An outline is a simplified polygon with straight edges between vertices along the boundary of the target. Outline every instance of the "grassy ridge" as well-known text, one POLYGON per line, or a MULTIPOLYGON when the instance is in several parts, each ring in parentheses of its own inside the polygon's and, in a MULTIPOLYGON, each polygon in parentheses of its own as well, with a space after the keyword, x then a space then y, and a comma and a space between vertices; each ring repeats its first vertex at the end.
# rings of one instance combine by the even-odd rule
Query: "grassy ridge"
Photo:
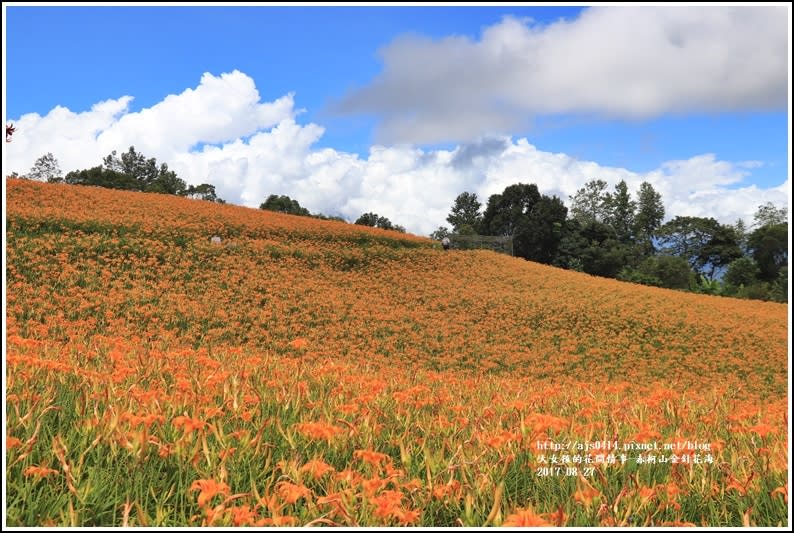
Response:
POLYGON ((374 229, 165 196, 7 180, 7 520, 9 525, 171 525, 208 524, 478 525, 489 524, 626 525, 693 523, 700 525, 785 524, 787 504, 786 388, 787 368, 787 321, 785 305, 686 294, 591 277, 486 252, 444 253, 427 239, 374 229), (608 465, 602 449, 570 454, 558 473, 540 442, 574 445, 599 441, 653 444, 707 444, 710 463, 638 464, 636 450, 608 465), (220 247, 208 241, 215 233, 225 239, 220 247))

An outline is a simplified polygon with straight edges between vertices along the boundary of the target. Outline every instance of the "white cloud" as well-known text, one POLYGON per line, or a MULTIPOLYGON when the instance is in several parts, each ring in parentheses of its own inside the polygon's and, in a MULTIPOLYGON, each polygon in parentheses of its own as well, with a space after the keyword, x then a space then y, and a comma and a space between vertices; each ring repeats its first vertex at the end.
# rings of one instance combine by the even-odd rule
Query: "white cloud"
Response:
POLYGON ((349 94, 334 107, 338 113, 368 113, 380 117, 379 141, 421 143, 445 141, 468 141, 485 135, 513 132, 525 128, 534 114, 585 113, 632 119, 652 117, 663 113, 785 109, 788 91, 788 22, 791 10, 785 6, 604 6, 585 9, 576 20, 556 22, 546 27, 508 17, 483 31, 480 41, 454 36, 435 41, 415 36, 399 37, 381 51, 383 70, 370 84, 349 94))
POLYGON ((537 184, 543 194, 556 194, 568 205, 570 196, 591 179, 600 178, 613 186, 623 178, 634 192, 642 181, 649 181, 662 195, 668 215, 713 216, 726 224, 742 217, 749 223, 756 208, 769 200, 777 205, 788 205, 789 182, 766 190, 743 182, 759 161, 724 162, 707 153, 686 160, 664 162, 658 169, 643 174, 537 149, 524 138, 488 137, 447 150, 426 151, 409 145, 373 146, 366 158, 329 148, 313 149, 325 130, 317 124, 298 124, 291 94, 269 103, 261 103, 252 79, 239 72, 216 77, 206 73, 198 86, 138 112, 129 112, 130 96, 103 102, 80 114, 58 106, 44 117, 32 113, 13 121, 17 127, 13 142, 4 146, 4 169, 25 174, 40 155, 52 151, 64 172, 95 166, 113 149, 123 151, 132 144, 143 154, 169 164, 188 184, 213 183, 219 195, 229 202, 256 208, 269 194, 287 194, 313 212, 342 216, 351 221, 365 212, 373 211, 423 236, 443 225, 456 196, 463 191, 475 192, 484 204, 489 196, 518 181, 537 184), (191 148, 203 142, 201 149, 191 148))

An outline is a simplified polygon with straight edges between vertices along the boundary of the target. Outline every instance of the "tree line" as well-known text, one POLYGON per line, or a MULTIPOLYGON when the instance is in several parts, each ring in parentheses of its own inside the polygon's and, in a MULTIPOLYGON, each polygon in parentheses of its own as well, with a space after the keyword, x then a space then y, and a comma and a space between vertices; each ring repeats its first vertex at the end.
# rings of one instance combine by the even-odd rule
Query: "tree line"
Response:
MULTIPOLYGON (((197 199, 220 203, 227 203, 217 196, 214 185, 205 183, 198 185, 188 185, 163 163, 158 167, 156 158, 147 158, 130 146, 129 150, 119 156, 115 150, 103 159, 102 165, 82 170, 70 172, 63 176, 57 159, 50 153, 41 156, 26 175, 20 176, 14 171, 11 177, 58 183, 97 186, 116 189, 177 195, 197 199)), ((328 216, 320 213, 312 214, 297 201, 285 195, 272 194, 258 207, 262 209, 301 216, 307 216, 326 220, 347 221, 340 216, 328 216)), ((401 232, 405 232, 405 227, 393 223, 387 218, 372 212, 364 213, 354 222, 356 224, 401 232)))
POLYGON ((52 183, 62 183, 95 186, 124 190, 169 194, 220 203, 226 202, 217 196, 214 184, 189 185, 164 163, 158 166, 155 158, 147 158, 131 145, 127 152, 120 155, 114 150, 104 158, 102 164, 91 168, 70 172, 63 176, 58 162, 51 152, 38 158, 27 175, 19 176, 13 172, 11 176, 52 183))
POLYGON ((502 193, 490 196, 484 209, 475 193, 465 192, 458 195, 446 220, 453 228, 441 226, 429 236, 435 239, 457 235, 487 235, 512 237, 514 255, 533 261, 604 277, 668 288, 720 295, 787 302, 787 267, 788 245, 787 210, 768 203, 758 208, 752 228, 747 228, 741 219, 734 224, 721 224, 713 218, 677 216, 663 224, 665 212, 661 196, 647 181, 641 184, 634 200, 623 180, 610 192, 605 181, 597 179, 588 182, 572 196, 570 210, 555 196, 542 195, 535 184, 520 183, 508 186, 502 193))
MULTIPOLYGON (((788 297, 788 239, 787 210, 769 203, 759 207, 749 229, 741 219, 734 224, 721 224, 713 218, 677 216, 663 224, 665 212, 661 196, 649 183, 643 182, 633 199, 624 180, 609 191, 606 181, 595 179, 588 182, 572 196, 570 211, 558 197, 543 195, 535 184, 516 183, 489 197, 484 209, 476 194, 465 191, 457 196, 447 219, 452 228, 440 227, 429 236, 436 239, 457 235, 511 237, 514 255, 529 260, 595 275, 661 287, 705 293, 785 302, 788 297)), ((132 146, 119 156, 114 150, 97 167, 70 172, 63 177, 56 159, 50 152, 39 158, 25 178, 48 182, 99 186, 118 189, 169 194, 222 203, 212 184, 188 185, 163 163, 158 166, 156 158, 147 158, 132 146)), ((265 210, 346 222, 342 217, 313 214, 289 196, 272 194, 258 207, 265 210)), ((405 228, 374 212, 366 212, 354 224, 404 232, 405 228)))

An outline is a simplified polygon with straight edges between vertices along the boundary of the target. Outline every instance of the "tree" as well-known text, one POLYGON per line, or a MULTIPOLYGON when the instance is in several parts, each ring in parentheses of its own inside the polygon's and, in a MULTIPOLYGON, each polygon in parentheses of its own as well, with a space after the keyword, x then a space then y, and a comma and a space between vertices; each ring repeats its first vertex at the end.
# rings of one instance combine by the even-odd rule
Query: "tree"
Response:
POLYGON ((627 268, 619 272, 618 279, 673 289, 686 290, 695 283, 696 278, 694 272, 684 258, 670 255, 658 255, 645 258, 635 269, 627 268))
POLYGON ((571 213, 574 218, 579 220, 585 224, 592 222, 605 222, 609 215, 609 206, 611 202, 611 195, 606 192, 607 184, 604 180, 597 179, 587 182, 584 187, 578 190, 575 195, 571 197, 571 213))
POLYGON ((737 243, 743 254, 747 254, 747 243, 748 233, 746 225, 743 219, 739 218, 741 219, 737 219, 733 226, 732 226, 737 238, 737 243))
POLYGON ((726 266, 742 255, 737 243, 735 233, 731 227, 722 225, 712 218, 692 217, 684 217, 678 216, 668 222, 657 231, 657 236, 665 252, 674 255, 685 258, 693 269, 707 275, 709 279, 713 279, 717 270, 722 267, 726 266))
POLYGON ((733 287, 749 286, 757 281, 760 271, 755 261, 749 257, 742 257, 735 260, 730 264, 724 277, 724 282, 733 287))
POLYGON ((156 158, 147 158, 135 150, 134 146, 130 146, 127 152, 117 156, 115 150, 103 159, 104 169, 131 177, 137 184, 135 190, 178 195, 183 195, 187 189, 187 184, 172 171, 168 170, 168 165, 164 163, 158 168, 156 158))
POLYGON ((650 255, 655 252, 655 248, 653 244, 653 236, 664 218, 665 212, 661 197, 648 182, 643 182, 640 186, 638 194, 637 209, 634 221, 634 234, 637 241, 646 255, 650 255))
POLYGON ((49 152, 37 159, 27 176, 29 179, 39 181, 56 182, 63 181, 60 168, 57 160, 53 155, 53 154, 49 152))
POLYGON ((69 184, 95 186, 125 190, 140 190, 140 184, 132 176, 97 166, 90 169, 69 172, 65 177, 64 181, 69 184))
POLYGON ((748 238, 748 246, 759 268, 759 279, 766 281, 774 281, 783 267, 787 265, 788 251, 788 228, 786 223, 764 225, 753 231, 748 238))
POLYGON ((514 253, 519 256, 534 261, 546 264, 550 264, 556 259, 561 238, 563 234, 564 226, 568 210, 557 196, 550 197, 542 194, 520 226, 514 242, 514 253))
POLYGON ((457 232, 462 226, 467 225, 471 227, 476 231, 479 227, 482 220, 482 215, 480 211, 482 205, 478 200, 476 193, 463 192, 457 197, 450 213, 446 220, 453 226, 453 231, 457 232))
POLYGON ((551 263, 556 259, 559 242, 562 237, 567 210, 559 198, 541 195, 536 185, 519 183, 506 187, 501 194, 490 195, 480 228, 486 235, 513 236, 513 251, 515 256, 543 263, 551 263))
POLYGON ((404 233, 405 229, 403 226, 395 225, 386 217, 380 216, 375 213, 369 212, 361 215, 355 222, 355 224, 360 225, 375 227, 382 229, 396 231, 404 233))
POLYGON ((305 208, 302 207, 297 200, 293 200, 288 196, 271 194, 259 207, 260 209, 273 211, 300 216, 309 216, 310 212, 305 208))
POLYGON ((606 223, 612 226, 619 241, 625 243, 629 243, 634 240, 635 232, 635 215, 637 204, 631 199, 626 182, 622 179, 615 187, 615 194, 606 198, 606 223))
POLYGON ((440 241, 444 238, 449 236, 451 232, 450 232, 448 228, 444 226, 439 226, 437 230, 433 231, 429 236, 431 239, 440 241))
POLYGON ((495 194, 490 196, 482 220, 482 228, 488 235, 513 236, 522 218, 526 216, 541 196, 535 184, 527 184, 519 183, 506 187, 502 194, 495 194))
POLYGON ((594 275, 613 278, 630 262, 631 248, 620 243, 616 238, 612 227, 597 221, 582 222, 581 219, 573 218, 566 222, 563 236, 559 245, 559 252, 554 264, 568 268, 573 268, 594 275))
POLYGON ((759 206, 754 216, 755 228, 771 225, 782 224, 787 224, 787 207, 778 208, 771 202, 767 202, 766 204, 759 206))
POLYGON ((155 158, 146 159, 143 155, 135 151, 134 146, 130 146, 127 152, 118 157, 115 149, 107 156, 103 160, 104 169, 131 176, 139 183, 140 190, 145 190, 147 186, 154 182, 158 177, 159 172, 157 166, 155 158))
POLYGON ((185 192, 185 196, 194 199, 209 201, 214 202, 218 202, 219 198, 217 197, 214 185, 204 183, 196 186, 190 185, 185 192))
POLYGON ((727 267, 729 264, 743 256, 742 250, 739 246, 737 237, 734 228, 728 225, 718 225, 716 230, 701 251, 699 259, 701 266, 708 269, 708 279, 714 279, 717 271, 727 267))

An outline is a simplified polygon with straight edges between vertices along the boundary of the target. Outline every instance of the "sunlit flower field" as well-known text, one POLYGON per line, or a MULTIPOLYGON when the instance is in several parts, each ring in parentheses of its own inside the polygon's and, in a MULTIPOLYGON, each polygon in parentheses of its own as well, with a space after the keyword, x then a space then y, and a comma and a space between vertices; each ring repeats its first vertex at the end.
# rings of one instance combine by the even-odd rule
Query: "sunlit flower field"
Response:
POLYGON ((260 525, 425 526, 788 526, 788 332, 786 305, 676 292, 588 276, 484 251, 444 251, 431 240, 382 230, 175 197, 8 179, 6 225, 6 524, 12 526, 229 526, 260 525))

